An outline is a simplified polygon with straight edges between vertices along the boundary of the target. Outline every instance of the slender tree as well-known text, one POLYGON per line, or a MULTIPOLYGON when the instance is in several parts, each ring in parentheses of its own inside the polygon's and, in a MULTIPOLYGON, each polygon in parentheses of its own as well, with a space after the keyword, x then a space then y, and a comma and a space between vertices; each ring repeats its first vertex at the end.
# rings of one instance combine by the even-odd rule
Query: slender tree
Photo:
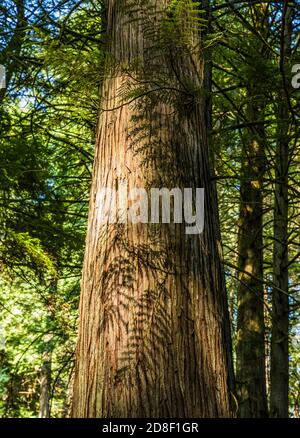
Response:
POLYGON ((40 376, 40 401, 39 418, 49 418, 50 416, 51 389, 51 376, 52 372, 51 368, 51 345, 52 335, 47 334, 44 338, 43 352, 42 359, 43 363, 42 364, 40 376))
POLYGON ((289 102, 289 94, 290 86, 287 81, 287 67, 291 53, 292 23, 292 10, 285 2, 282 13, 280 69, 282 76, 282 83, 278 96, 277 135, 277 143, 275 165, 274 220, 273 279, 272 302, 272 329, 271 352, 271 370, 270 413, 272 417, 288 417, 289 370, 289 303, 288 238, 289 206, 288 193, 288 175, 290 163, 290 150, 289 146, 292 124, 289 102))
POLYGON ((239 276, 238 291, 237 339, 236 353, 237 357, 236 376, 239 405, 239 416, 244 417, 267 417, 267 409, 265 358, 264 292, 263 274, 263 180, 265 169, 265 139, 264 126, 265 98, 260 85, 264 79, 259 67, 269 53, 263 40, 267 31, 267 4, 259 4, 251 7, 252 23, 258 35, 251 35, 247 43, 252 45, 249 49, 247 62, 248 66, 247 87, 247 119, 249 123, 249 127, 242 141, 241 177, 240 182, 240 209, 238 247, 239 256, 238 261, 239 276))

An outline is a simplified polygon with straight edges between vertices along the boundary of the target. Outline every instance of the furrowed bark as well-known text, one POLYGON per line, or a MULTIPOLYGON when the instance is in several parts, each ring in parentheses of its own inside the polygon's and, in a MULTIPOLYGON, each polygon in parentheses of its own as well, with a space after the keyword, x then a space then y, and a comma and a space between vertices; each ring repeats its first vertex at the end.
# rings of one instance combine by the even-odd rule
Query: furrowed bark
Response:
MULTIPOLYGON (((242 158, 240 188, 240 209, 238 247, 239 256, 238 260, 239 280, 237 293, 238 297, 236 365, 236 379, 239 408, 239 416, 245 418, 256 418, 268 416, 266 389, 265 350, 264 297, 263 274, 263 201, 262 188, 265 169, 264 132, 264 103, 261 95, 259 83, 251 76, 247 84, 248 120, 253 123, 253 127, 248 132, 242 146, 242 158)), ((258 31, 263 35, 266 29, 266 5, 261 5, 253 6, 253 21, 258 31)), ((267 56, 267 52, 259 41, 257 45, 258 56, 267 56)), ((254 65, 256 60, 252 59, 254 65)))
POLYGON ((288 100, 288 93, 289 87, 284 76, 287 62, 291 52, 292 16, 292 9, 285 5, 283 9, 282 32, 281 69, 283 76, 283 85, 278 97, 278 137, 276 154, 274 207, 274 245, 273 268, 272 311, 271 352, 271 369, 270 413, 272 417, 288 418, 289 369, 289 309, 288 282, 289 278, 288 267, 288 195, 289 145, 290 119, 288 100))
POLYGON ((215 185, 211 180, 207 135, 206 100, 203 91, 204 74, 203 55, 199 42, 199 31, 191 22, 190 12, 182 12, 182 31, 186 34, 180 42, 177 31, 172 35, 172 10, 165 11, 171 2, 162 0, 125 2, 107 1, 107 32, 109 67, 102 91, 102 106, 96 147, 81 295, 79 336, 77 348, 72 411, 72 417, 226 417, 231 415, 230 396, 232 380, 229 324, 223 273, 220 261, 220 247, 215 185), (126 183, 129 190, 134 187, 180 187, 205 187, 205 224, 203 234, 191 236, 185 234, 185 224, 102 224, 99 220, 99 190, 103 187, 119 188, 126 183), (124 104, 124 89, 130 92, 124 104))
POLYGON ((50 418, 50 411, 51 389, 51 377, 52 372, 51 367, 52 358, 51 349, 51 344, 52 336, 47 335, 45 339, 45 350, 43 354, 43 362, 41 370, 40 381, 40 401, 39 418, 50 418))

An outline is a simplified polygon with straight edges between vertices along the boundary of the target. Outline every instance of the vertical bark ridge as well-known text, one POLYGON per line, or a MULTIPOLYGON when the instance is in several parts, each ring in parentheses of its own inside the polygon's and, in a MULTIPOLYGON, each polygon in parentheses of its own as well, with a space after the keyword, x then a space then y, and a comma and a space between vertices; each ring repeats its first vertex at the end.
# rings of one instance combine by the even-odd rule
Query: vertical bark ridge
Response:
POLYGON ((215 187, 210 178, 204 96, 201 92, 203 85, 203 64, 198 32, 187 14, 183 21, 185 34, 181 42, 169 37, 166 31, 166 8, 170 1, 142 1, 134 2, 108 2, 108 32, 110 69, 102 90, 102 108, 94 166, 80 308, 80 323, 73 400, 72 417, 225 417, 230 415, 230 375, 229 328, 224 281, 220 261, 215 187), (101 187, 119 188, 126 182, 129 190, 134 187, 180 187, 205 187, 205 227, 203 235, 191 236, 185 234, 184 224, 99 224, 98 192, 101 187), (140 97, 136 95, 137 88, 143 84, 144 90, 140 97), (125 88, 128 102, 122 105, 125 88))

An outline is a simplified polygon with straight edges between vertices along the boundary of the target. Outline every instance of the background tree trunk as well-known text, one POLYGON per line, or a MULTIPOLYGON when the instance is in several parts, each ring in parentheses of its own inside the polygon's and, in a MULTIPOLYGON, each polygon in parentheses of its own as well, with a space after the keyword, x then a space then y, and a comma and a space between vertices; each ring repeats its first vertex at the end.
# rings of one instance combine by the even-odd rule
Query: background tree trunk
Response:
POLYGON ((292 15, 292 9, 285 5, 283 6, 282 29, 281 66, 283 85, 278 97, 278 138, 276 156, 275 176, 274 211, 274 246, 273 269, 272 312, 271 369, 270 413, 272 417, 278 417, 283 418, 288 417, 289 365, 289 307, 288 284, 289 278, 288 265, 288 176, 290 159, 289 144, 290 122, 288 96, 289 85, 287 85, 285 76, 286 64, 291 53, 292 15))
POLYGON ((40 381, 40 403, 39 418, 50 418, 50 411, 51 389, 51 348, 49 342, 51 343, 52 335, 50 341, 47 338, 45 341, 46 346, 45 347, 45 351, 43 354, 43 362, 41 370, 40 381))
POLYGON ((247 151, 244 150, 244 159, 247 163, 242 166, 241 178, 241 201, 239 239, 239 268, 238 301, 237 336, 237 356, 236 379, 239 404, 239 416, 246 418, 267 417, 267 411, 265 365, 264 328, 264 310, 263 265, 263 259, 262 250, 263 246, 262 233, 262 200, 261 187, 262 169, 261 162, 262 150, 258 142, 253 140, 247 147, 247 151))
MULTIPOLYGON (((257 72, 253 74, 251 70, 258 61, 259 57, 263 58, 268 55, 263 44, 255 38, 252 65, 250 53, 248 61, 249 65, 248 102, 248 119, 251 123, 251 127, 243 140, 240 188, 240 209, 238 247, 239 256, 238 261, 239 274, 238 292, 237 339, 236 354, 237 358, 236 377, 240 417, 253 418, 265 417, 268 415, 267 408, 265 359, 264 291, 263 280, 263 178, 265 170, 265 157, 264 144, 265 140, 264 127, 264 104, 260 85, 256 80, 257 72)), ((267 28, 267 12, 266 5, 258 5, 253 7, 253 25, 260 35, 264 35, 267 28)))
POLYGON ((107 32, 110 68, 102 89, 102 104, 96 148, 80 306, 80 322, 73 395, 72 417, 225 417, 231 415, 230 396, 232 385, 232 373, 229 324, 223 273, 220 261, 220 247, 215 186, 210 178, 209 153, 207 135, 205 97, 203 93, 203 56, 199 44, 199 33, 188 11, 194 2, 188 1, 180 14, 180 26, 176 25, 172 8, 166 14, 165 9, 171 1, 154 1, 122 2, 109 1, 107 13, 107 32), (99 224, 99 191, 101 187, 120 188, 125 181, 129 190, 134 187, 181 187, 205 187, 205 223, 203 235, 186 236, 184 224, 99 224), (132 103, 124 104, 124 95, 129 89, 132 103))

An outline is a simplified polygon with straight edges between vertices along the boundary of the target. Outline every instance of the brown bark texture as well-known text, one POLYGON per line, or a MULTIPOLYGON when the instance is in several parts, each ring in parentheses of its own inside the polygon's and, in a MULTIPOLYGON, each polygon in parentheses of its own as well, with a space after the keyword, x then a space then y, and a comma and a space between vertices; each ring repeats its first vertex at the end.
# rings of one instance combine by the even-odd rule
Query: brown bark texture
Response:
POLYGON ((226 417, 231 415, 230 402, 232 380, 229 324, 221 258, 215 186, 210 177, 209 154, 207 135, 205 98, 203 87, 204 74, 203 55, 200 43, 201 30, 192 10, 193 2, 186 1, 183 9, 174 11, 167 0, 107 1, 106 21, 107 29, 107 67, 103 84, 90 202, 89 219, 83 275, 80 308, 80 320, 73 393, 72 417, 226 417), (169 224, 125 223, 105 224, 99 222, 99 191, 103 186, 118 189, 126 183, 129 190, 134 187, 149 189, 153 187, 205 188, 205 219, 204 232, 199 235, 186 235, 185 224, 169 224))
MULTIPOLYGON (((249 51, 249 67, 247 89, 247 99, 248 103, 247 116, 251 126, 242 141, 241 173, 240 186, 240 208, 238 246, 238 258, 239 280, 237 294, 238 299, 237 320, 236 367, 236 384, 239 408, 239 416, 243 418, 259 418, 268 416, 266 387, 265 350, 264 291, 263 276, 263 180, 266 167, 264 121, 265 107, 264 86, 257 70, 268 58, 268 48, 255 36, 249 51), (251 64, 251 55, 254 59, 251 64)), ((268 4, 264 3, 252 6, 252 16, 253 24, 260 35, 267 35, 268 30, 267 13, 268 4)))
POLYGON ((286 82, 285 76, 292 45, 292 9, 286 3, 283 7, 282 21, 281 70, 283 74, 282 85, 278 98, 278 133, 276 156, 274 201, 274 243, 273 266, 272 313, 271 368, 270 414, 273 417, 288 418, 289 413, 288 409, 289 405, 288 397, 289 393, 289 302, 288 237, 289 207, 288 179, 290 159, 290 151, 291 115, 289 109, 289 91, 290 87, 286 82))

